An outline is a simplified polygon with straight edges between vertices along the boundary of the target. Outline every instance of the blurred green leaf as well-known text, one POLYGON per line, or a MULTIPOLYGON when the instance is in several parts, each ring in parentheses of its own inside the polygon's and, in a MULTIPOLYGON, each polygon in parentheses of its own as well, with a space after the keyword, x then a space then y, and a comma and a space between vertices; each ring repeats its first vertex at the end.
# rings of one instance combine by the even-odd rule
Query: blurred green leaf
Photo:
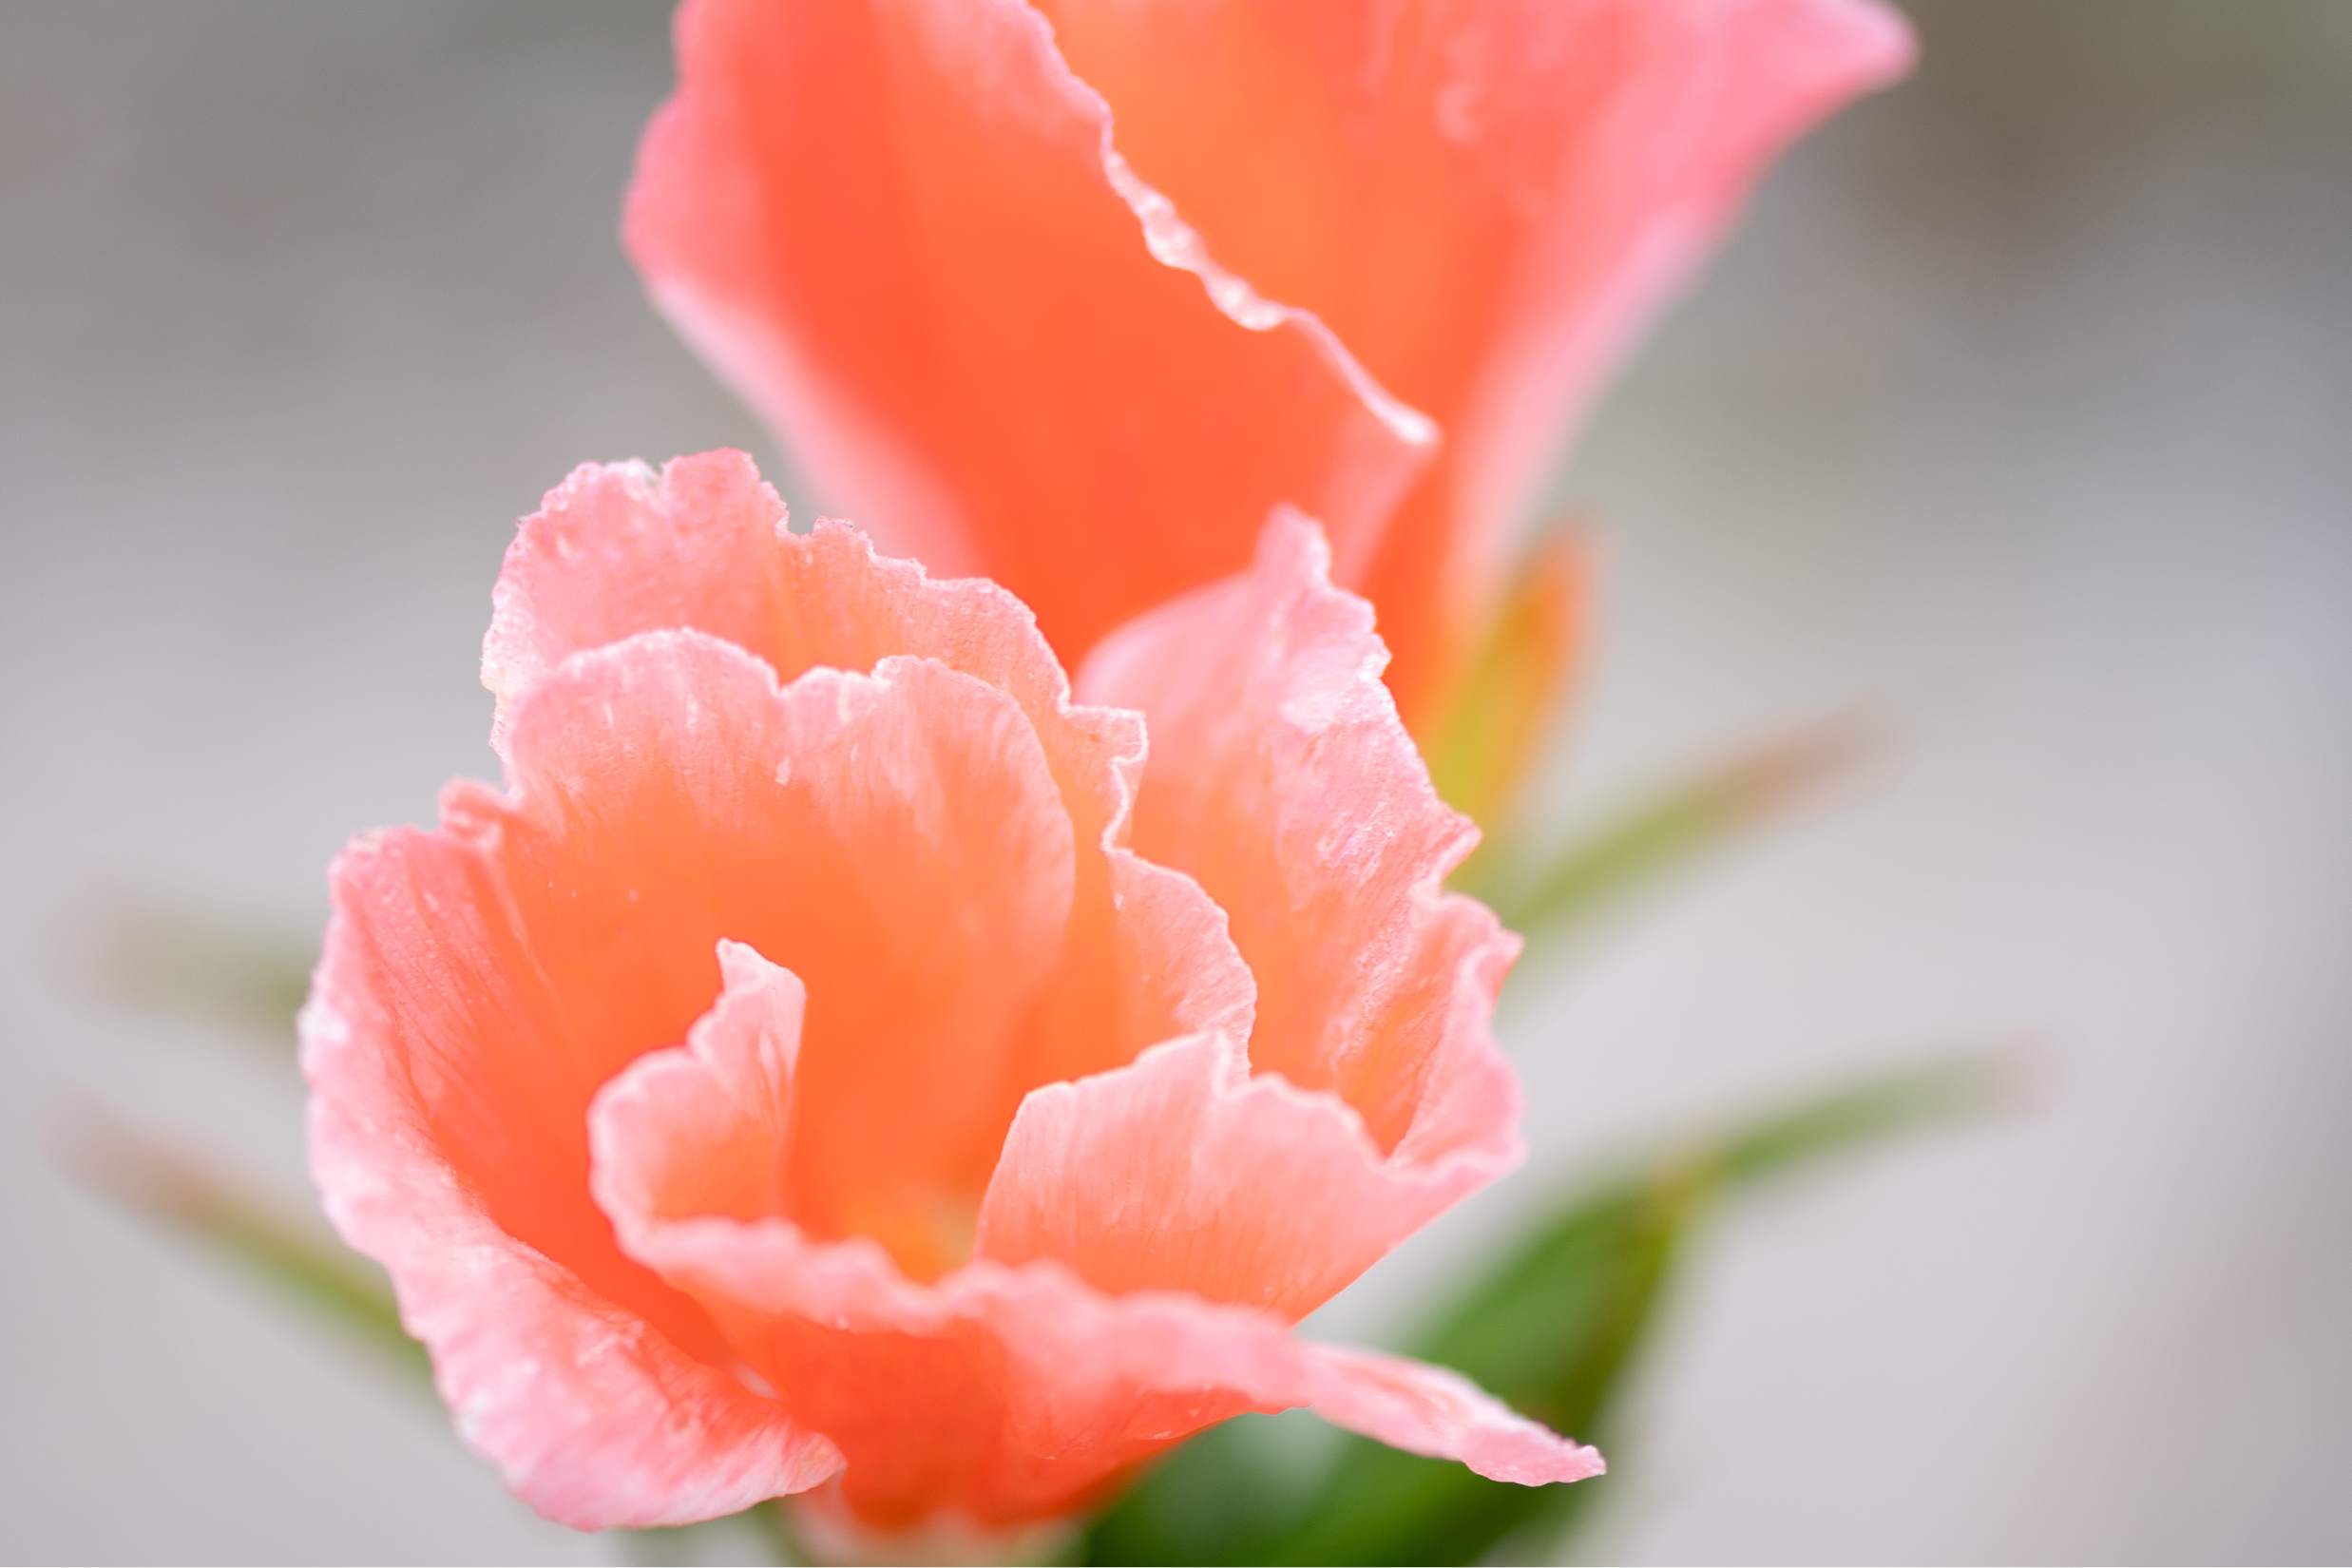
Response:
POLYGON ((381 1274, 315 1225, 284 1216, 265 1202, 230 1185, 196 1157, 163 1145, 94 1108, 84 1108, 65 1149, 65 1163, 86 1186, 201 1247, 349 1334, 430 1387, 430 1367, 425 1351, 402 1328, 393 1299, 381 1274))
POLYGON ((143 894, 118 892, 102 895, 76 924, 82 934, 80 961, 90 989, 106 999, 156 1011, 258 1028, 263 1040, 290 1051, 296 1016, 307 994, 316 943, 294 941, 216 911, 143 894))
POLYGON ((1505 925, 1534 941, 1573 928, 1609 906, 1746 831, 1782 813, 1855 762, 1868 748, 1869 735, 1849 716, 1826 721, 1754 745, 1653 796, 1532 869, 1513 870, 1501 851, 1492 861, 1481 855, 1463 886, 1494 907, 1505 925))
MULTIPOLYGON (((1517 1409, 1607 1450, 1610 1420, 1630 1371, 1654 1329, 1679 1259, 1717 1200, 1907 1131, 1984 1111, 2011 1080, 2005 1056, 1978 1054, 1939 1059, 1872 1076, 1685 1146, 1570 1195, 1406 1344, 1409 1353, 1460 1370, 1517 1409)), ((1520 1545, 1545 1556, 1608 1482, 1530 1489, 1484 1481, 1458 1464, 1424 1460, 1352 1437, 1311 1488, 1275 1486, 1229 1424, 1190 1444, 1104 1517, 1088 1540, 1090 1562, 1464 1563, 1520 1545)))
POLYGON ((1284 1441, 1302 1437, 1299 1415, 1252 1416, 1227 1421, 1175 1449, 1091 1525, 1072 1560, 1092 1563, 1242 1563, 1259 1560, 1301 1527, 1316 1472, 1298 1463, 1297 1444, 1284 1441))
MULTIPOLYGON (((421 1388, 431 1388, 430 1358, 401 1324, 393 1297, 379 1272, 316 1226, 285 1216, 257 1197, 238 1190, 193 1156, 162 1144, 93 1106, 84 1106, 64 1149, 64 1163, 85 1185, 175 1233, 191 1238, 216 1256, 362 1343, 421 1388)), ((780 1509, 771 1502, 725 1519, 679 1527, 607 1531, 623 1561, 635 1563, 748 1560, 743 1543, 751 1542, 764 1560, 786 1564, 801 1561, 780 1509)))

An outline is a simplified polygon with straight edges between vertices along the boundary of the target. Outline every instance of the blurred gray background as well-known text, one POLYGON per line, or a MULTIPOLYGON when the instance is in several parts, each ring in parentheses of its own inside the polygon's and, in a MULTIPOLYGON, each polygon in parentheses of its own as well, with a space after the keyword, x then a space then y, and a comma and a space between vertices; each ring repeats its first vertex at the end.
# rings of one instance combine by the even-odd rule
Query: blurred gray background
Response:
MULTIPOLYGON (((1574 822, 1732 742, 1862 700, 1892 727, 1876 768, 1517 984, 1507 1021, 1530 1077, 1534 1167, 1418 1241, 1325 1315, 1325 1333, 1368 1333, 1556 1183, 1612 1151, 1878 1059, 1979 1039, 2036 1042, 2036 1094, 2006 1122, 1890 1151, 1736 1214, 1713 1236, 1651 1368, 1594 1552, 1636 1560, 2309 1558, 2352 1555, 2352 5, 1955 0, 1918 7, 1923 69, 1796 152, 1715 266, 1616 385, 1559 481, 1608 530, 1601 641, 1546 810, 1574 822)), ((661 7, 574 4, 8 6, 0 62, 0 446, 11 479, 0 509, 0 1557, 599 1561, 613 1545, 536 1522, 453 1441, 444 1416, 294 1311, 64 1180, 49 1157, 65 1117, 94 1097, 305 1202, 290 1040, 131 1008, 86 974, 88 912, 128 888, 307 942, 321 920, 323 864, 355 828, 429 817, 444 776, 491 770, 474 660, 510 521, 579 459, 749 446, 811 514, 764 437, 644 306, 613 235, 635 135, 671 76, 661 7)))

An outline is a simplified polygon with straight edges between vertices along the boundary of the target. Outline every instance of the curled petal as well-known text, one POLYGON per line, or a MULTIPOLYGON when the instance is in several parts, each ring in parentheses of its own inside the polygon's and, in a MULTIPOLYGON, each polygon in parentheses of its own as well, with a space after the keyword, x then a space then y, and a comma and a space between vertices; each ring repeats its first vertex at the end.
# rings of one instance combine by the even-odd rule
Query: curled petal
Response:
POLYGON ((1232 916, 1233 939, 1259 983, 1251 1067, 1346 1100, 1386 1159, 1419 1168, 1408 1179, 1417 1190, 1458 1196, 1505 1171, 1519 1157, 1517 1083, 1490 1035, 1493 1000, 1519 946, 1482 904, 1442 891, 1444 878, 1477 841, 1476 828, 1443 805, 1380 678, 1386 658, 1365 602, 1330 586, 1327 555, 1313 524, 1288 512, 1270 522, 1254 566, 1242 576, 1186 597, 1121 629, 1088 660, 1078 684, 1087 699, 1137 706, 1147 715, 1153 749, 1134 824, 1138 850, 1195 877, 1232 916))
POLYGON ((1460 1376, 1425 1363, 1348 1349, 1316 1348, 1312 1358, 1310 1392, 1299 1401, 1333 1424, 1396 1448, 1432 1458, 1453 1460, 1492 1480, 1528 1486, 1586 1480, 1605 1473, 1606 1464, 1597 1448, 1568 1442, 1537 1424, 1518 1416, 1460 1376))
MULTIPOLYGON (((1100 1493, 1135 1463, 1201 1427, 1243 1411, 1311 1407, 1338 1424, 1416 1452, 1457 1459, 1494 1478, 1535 1484, 1598 1473, 1598 1455, 1516 1417, 1447 1372, 1297 1340, 1274 1314, 1159 1291, 1107 1296, 1055 1264, 972 1263, 928 1285, 910 1282, 870 1240, 818 1242, 779 1214, 758 1218, 709 1210, 697 1151, 719 1146, 737 1157, 758 1144, 758 1115, 722 1088, 723 1062, 680 1049, 641 1060, 606 1089, 591 1111, 594 1187, 625 1250, 706 1306, 738 1354, 800 1419, 831 1437, 844 1457, 843 1500, 859 1518, 883 1526, 917 1523, 940 1508, 964 1509, 986 1524, 1007 1524, 1069 1511, 1100 1493)), ((720 1050, 745 1050, 744 1038, 712 1035, 720 1050)))
POLYGON ((862 0, 775 7, 751 0, 693 0, 678 18, 679 88, 646 132, 624 221, 624 239, 659 306, 789 441, 832 505, 898 530, 892 537, 941 567, 985 570, 1033 606, 1058 649, 1075 656, 1119 620, 1246 562, 1255 523, 1275 501, 1292 498, 1327 518, 1348 564, 1362 565, 1434 437, 1426 420, 1386 396, 1315 316, 1271 299, 1215 262, 1168 201, 1136 177, 1115 148, 1103 102, 1061 62, 1044 20, 1020 0, 862 0))
POLYGON ((796 1070, 807 1006, 806 988, 793 972, 774 965, 748 945, 724 940, 717 946, 723 988, 712 1008, 690 1028, 684 1047, 648 1055, 626 1079, 627 1093, 647 1103, 644 1113, 710 1135, 701 1141, 670 1145, 670 1152, 689 1156, 663 1175, 668 1190, 699 1211, 749 1218, 787 1212, 796 1070))

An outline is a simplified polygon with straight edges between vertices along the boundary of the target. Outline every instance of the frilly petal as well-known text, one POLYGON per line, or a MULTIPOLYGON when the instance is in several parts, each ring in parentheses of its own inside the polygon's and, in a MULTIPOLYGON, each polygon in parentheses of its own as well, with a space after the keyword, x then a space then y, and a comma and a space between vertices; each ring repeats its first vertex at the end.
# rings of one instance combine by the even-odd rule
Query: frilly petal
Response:
MULTIPOLYGON (((493 616, 482 657, 482 681, 497 699, 491 738, 502 755, 514 711, 533 684, 569 657, 645 631, 693 629, 765 656, 770 652, 784 570, 777 541, 787 523, 784 505, 743 453, 722 449, 673 460, 658 471, 642 463, 583 464, 545 495, 538 510, 521 521, 492 592, 493 616)), ((778 668, 782 679, 799 671, 778 668)))
POLYGON ((1038 1015, 1021 1033, 1006 1092, 1116 1066, 1148 1043, 1196 1029, 1247 1033, 1255 992, 1215 907, 1190 878, 1141 859, 1125 848, 1127 819, 1146 744, 1141 718, 1129 711, 1073 703, 1063 668, 1023 602, 992 582, 935 578, 914 562, 881 555, 859 528, 823 521, 808 535, 787 531, 785 507, 743 453, 723 450, 677 459, 657 471, 641 463, 582 465, 521 524, 499 580, 483 661, 485 683, 500 699, 494 734, 503 749, 514 707, 538 680, 570 656, 646 632, 689 628, 727 641, 763 660, 786 682, 815 667, 865 672, 894 657, 931 660, 1009 694, 1029 718, 1068 807, 1078 845, 1101 851, 1078 856, 1066 948, 1057 981, 1042 991, 1038 1015))
MULTIPOLYGON (((1092 1501, 1138 1462, 1206 1425, 1245 1411, 1310 1407, 1340 1425, 1418 1453, 1458 1459, 1493 1478, 1525 1483, 1577 1480, 1599 1472, 1598 1455, 1511 1414, 1449 1372, 1298 1340, 1275 1314, 1161 1291, 1105 1295, 1056 1263, 974 1262, 928 1285, 909 1281, 870 1239, 819 1243, 782 1216, 748 1217, 729 1194, 712 1210, 697 1151, 718 1146, 748 1169, 759 1114, 722 1087, 723 1066, 685 1048, 641 1060, 605 1090, 590 1112, 594 1189, 625 1250, 704 1304, 743 1359, 801 1420, 829 1435, 843 1454, 842 1497, 856 1517, 884 1527, 920 1524, 945 1512, 1001 1526, 1070 1512, 1092 1501)), ((741 1050, 743 1038, 712 1036, 714 1043, 741 1050)))
POLYGON ((1519 946, 1482 904, 1443 890, 1444 880, 1476 842, 1476 827, 1442 803, 1380 678, 1386 658, 1366 602, 1329 584, 1327 553, 1314 525, 1287 511, 1269 523, 1256 563, 1246 574, 1177 601, 1115 633, 1081 670, 1078 688, 1086 699, 1135 706, 1146 714, 1153 747, 1134 821, 1138 851, 1193 874, 1231 916, 1233 938, 1258 983, 1256 1023, 1248 1047, 1251 1067, 1346 1100, 1389 1162, 1412 1167, 1415 1190, 1459 1195, 1506 1171, 1520 1157, 1517 1081, 1490 1034, 1493 1001, 1519 946))
POLYGON ((1133 715, 1070 703, 1066 674, 1024 603, 988 580, 934 578, 915 562, 880 555, 862 529, 824 520, 808 535, 790 532, 786 507, 743 452, 720 449, 672 460, 658 470, 641 462, 581 465, 520 523, 493 592, 493 620, 483 649, 483 680, 499 700, 493 737, 503 739, 513 708, 534 681, 572 655, 648 631, 695 630, 735 644, 766 661, 783 682, 817 666, 865 673, 894 655, 931 659, 1010 693, 1029 716, 1064 787, 1081 840, 1093 841, 1124 814, 1143 740, 1133 715))

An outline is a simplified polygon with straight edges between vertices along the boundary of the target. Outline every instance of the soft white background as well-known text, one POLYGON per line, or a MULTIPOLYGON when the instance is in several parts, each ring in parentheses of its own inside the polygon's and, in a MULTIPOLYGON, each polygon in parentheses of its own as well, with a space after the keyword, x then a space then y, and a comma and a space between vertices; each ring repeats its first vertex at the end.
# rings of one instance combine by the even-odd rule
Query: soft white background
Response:
MULTIPOLYGON (((1895 736, 1878 769, 1518 985, 1508 1019, 1530 1079, 1535 1167, 1415 1245, 1327 1315, 1324 1332, 1367 1332, 1550 1186, 1612 1150, 1884 1056, 1979 1039, 2035 1042, 2035 1099, 2006 1123, 1887 1153, 1731 1214, 1703 1252, 1648 1378, 1596 1552, 1639 1559, 2323 1558, 2352 1554, 2352 7, 1958 0, 1921 9, 1924 72, 1799 151, 1694 296, 1654 337, 1586 431, 1559 492, 1605 520, 1608 571, 1597 659, 1554 794, 1571 820, 1741 737, 1864 699, 1895 736)), ((290 1043, 132 1011, 81 978, 77 923, 116 886, 152 887, 304 941, 320 919, 322 865, 354 828, 427 817, 445 775, 489 769, 475 655, 509 521, 580 458, 770 446, 644 308, 612 235, 633 138, 670 74, 658 6, 13 5, 0 54, 0 1557, 597 1560, 611 1548, 533 1521, 452 1442, 444 1418, 295 1313, 64 1182, 48 1152, 75 1100, 95 1094, 302 1200, 290 1043)))

